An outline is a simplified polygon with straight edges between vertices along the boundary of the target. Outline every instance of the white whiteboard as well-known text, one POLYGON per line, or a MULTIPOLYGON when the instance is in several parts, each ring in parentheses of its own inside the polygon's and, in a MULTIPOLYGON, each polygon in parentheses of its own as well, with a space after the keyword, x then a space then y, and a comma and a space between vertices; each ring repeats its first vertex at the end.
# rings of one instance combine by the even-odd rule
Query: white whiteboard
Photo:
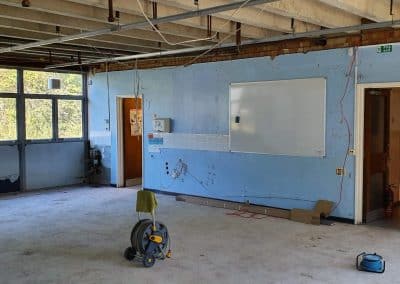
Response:
POLYGON ((325 130, 326 78, 310 78, 308 79, 301 79, 244 83, 235 83, 230 85, 230 150, 234 152, 241 152, 296 156, 309 156, 320 157, 325 156, 325 130))

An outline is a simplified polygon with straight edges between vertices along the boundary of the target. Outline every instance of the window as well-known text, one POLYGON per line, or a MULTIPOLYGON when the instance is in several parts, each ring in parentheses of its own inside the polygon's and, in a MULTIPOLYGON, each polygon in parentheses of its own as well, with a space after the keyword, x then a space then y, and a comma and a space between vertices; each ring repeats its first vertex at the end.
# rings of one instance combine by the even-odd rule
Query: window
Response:
POLYGON ((52 99, 25 99, 25 109, 26 131, 26 139, 30 140, 37 139, 52 139, 52 125, 53 127, 52 118, 52 99))
POLYGON ((17 140, 16 107, 16 98, 0 98, 0 141, 8 141, 17 140))
POLYGON ((24 84, 24 88, 26 119, 26 139, 30 140, 51 139, 55 141, 59 139, 79 139, 83 138, 83 76, 80 74, 25 70, 23 71, 24 84), (61 84, 51 84, 50 79, 58 79, 61 84), (57 114, 51 112, 57 110, 57 114))
POLYGON ((0 93, 17 93, 17 70, 15 69, 4 69, 0 68, 0 93))
POLYGON ((82 88, 83 84, 82 79, 82 75, 78 74, 66 73, 59 73, 39 71, 33 71, 26 70, 24 73, 24 94, 46 94, 63 95, 67 95, 82 96, 82 88), (60 79, 61 85, 59 89, 50 89, 48 84, 50 79, 60 79))
POLYGON ((58 100, 58 138, 82 138, 83 134, 82 125, 82 100, 58 100))
POLYGON ((85 126, 83 116, 86 105, 83 85, 84 77, 82 74, 74 73, 66 73, 0 68, 0 144, 12 144, 19 139, 18 135, 25 126, 25 140, 29 143, 39 143, 60 142, 63 140, 73 139, 72 141, 83 139, 85 126), (57 79, 60 81, 53 81, 49 79, 57 79), (18 86, 24 86, 22 91, 18 86), (26 112, 20 114, 21 110, 26 112))

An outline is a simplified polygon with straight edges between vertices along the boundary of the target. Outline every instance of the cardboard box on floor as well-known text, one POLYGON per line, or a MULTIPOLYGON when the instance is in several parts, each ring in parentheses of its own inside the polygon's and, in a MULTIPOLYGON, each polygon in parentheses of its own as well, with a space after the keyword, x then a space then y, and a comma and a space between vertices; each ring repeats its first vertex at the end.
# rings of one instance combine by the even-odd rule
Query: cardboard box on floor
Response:
POLYGON ((321 223, 321 217, 328 217, 331 212, 334 203, 330 201, 326 200, 319 200, 316 204, 314 209, 312 210, 298 209, 292 209, 290 215, 290 219, 297 222, 302 222, 302 223, 318 225, 321 223))

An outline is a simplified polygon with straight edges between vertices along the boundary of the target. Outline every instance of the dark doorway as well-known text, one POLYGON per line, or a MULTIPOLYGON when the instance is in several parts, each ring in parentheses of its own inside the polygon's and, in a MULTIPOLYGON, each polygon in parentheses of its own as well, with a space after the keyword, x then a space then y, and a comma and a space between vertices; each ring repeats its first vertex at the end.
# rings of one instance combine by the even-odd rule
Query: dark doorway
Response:
POLYGON ((387 183, 388 133, 389 101, 390 89, 367 89, 365 93, 364 135, 364 185, 363 208, 363 216, 366 223, 383 217, 384 209, 384 193, 387 183))
POLYGON ((363 221, 367 223, 375 220, 385 218, 390 219, 397 215, 392 213, 398 208, 396 206, 400 200, 399 196, 400 174, 400 88, 388 88, 386 89, 366 89, 365 94, 364 135, 364 167, 363 212, 363 221))
POLYGON ((125 186, 132 186, 141 184, 142 180, 142 102, 141 98, 123 98, 123 127, 124 161, 124 176, 125 186))

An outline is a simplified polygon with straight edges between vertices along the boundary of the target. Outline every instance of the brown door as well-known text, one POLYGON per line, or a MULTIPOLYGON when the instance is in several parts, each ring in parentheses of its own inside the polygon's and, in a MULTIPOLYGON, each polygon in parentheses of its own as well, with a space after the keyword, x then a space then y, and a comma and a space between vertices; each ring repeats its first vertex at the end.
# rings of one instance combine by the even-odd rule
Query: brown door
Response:
POLYGON ((124 137, 124 172, 125 186, 129 186, 136 185, 141 183, 142 173, 142 142, 141 123, 142 119, 141 98, 127 98, 123 100, 123 125, 124 129, 123 133, 124 137))
POLYGON ((383 217, 384 209, 384 196, 387 183, 387 168, 388 146, 389 104, 390 89, 367 89, 365 95, 364 139, 364 183, 363 206, 363 216, 366 223, 383 217))

